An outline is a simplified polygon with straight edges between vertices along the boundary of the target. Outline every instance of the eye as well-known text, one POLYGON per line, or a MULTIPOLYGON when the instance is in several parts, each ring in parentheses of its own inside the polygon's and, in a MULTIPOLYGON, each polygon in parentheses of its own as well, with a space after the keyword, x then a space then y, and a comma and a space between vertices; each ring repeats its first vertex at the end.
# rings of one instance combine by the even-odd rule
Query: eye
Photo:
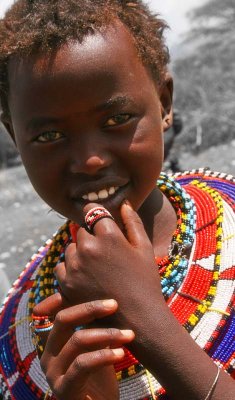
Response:
POLYGON ((120 115, 116 115, 108 119, 106 123, 105 122, 105 126, 111 127, 114 126, 123 124, 128 121, 131 117, 131 115, 129 114, 118 114, 120 115))
POLYGON ((51 142, 56 141, 60 139, 64 136, 62 133, 55 131, 48 131, 50 132, 45 132, 39 135, 35 140, 36 141, 42 143, 51 142))

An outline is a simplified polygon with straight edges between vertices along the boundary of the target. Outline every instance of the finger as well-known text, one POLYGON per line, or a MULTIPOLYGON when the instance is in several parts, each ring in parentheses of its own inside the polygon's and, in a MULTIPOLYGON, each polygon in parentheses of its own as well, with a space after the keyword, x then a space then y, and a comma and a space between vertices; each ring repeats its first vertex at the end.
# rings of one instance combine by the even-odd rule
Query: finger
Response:
POLYGON ((127 343, 131 342, 135 336, 133 330, 121 330, 113 328, 101 329, 87 329, 78 331, 73 334, 64 347, 60 353, 57 358, 56 365, 63 365, 63 371, 59 371, 64 374, 78 354, 94 351, 104 348, 113 348, 120 347, 127 343))
POLYGON ((143 247, 144 244, 149 245, 150 243, 149 239, 146 232, 142 221, 138 214, 134 210, 129 202, 130 201, 125 200, 122 205, 121 208, 121 215, 126 232, 126 235, 128 240, 132 246, 137 247, 143 247))
MULTIPOLYGON (((93 225, 93 229, 92 234, 93 232, 95 236, 100 234, 104 235, 106 234, 110 235, 111 234, 117 236, 115 235, 120 235, 121 237, 121 232, 117 225, 113 219, 108 217, 109 216, 105 216, 102 218, 98 219, 96 223, 94 224, 93 225)), ((98 207, 104 208, 103 206, 95 203, 90 203, 85 206, 83 210, 84 214, 84 218, 87 213, 92 209, 98 207)))
MULTIPOLYGON (((74 243, 72 243, 66 248, 65 253, 65 261, 66 262, 57 264, 55 268, 54 269, 54 273, 59 284, 59 286, 63 293, 63 288, 65 287, 64 282, 66 282, 66 278, 68 270, 71 271, 78 271, 79 267, 79 260, 77 250, 77 245, 74 243)), ((66 299, 66 295, 64 292, 63 294, 66 299)))
MULTIPOLYGON (((55 318, 54 325, 52 330, 48 338, 45 354, 54 356, 58 354, 72 335, 77 327, 86 325, 94 321, 94 320, 103 318, 112 314, 117 310, 118 306, 115 300, 109 299, 111 300, 99 300, 95 301, 74 306, 58 312, 55 318)), ((43 361, 47 362, 47 359, 43 361)))
POLYGON ((92 373, 103 367, 108 366, 121 361, 125 355, 123 348, 117 348, 115 349, 104 349, 84 354, 79 355, 73 362, 69 368, 66 373, 56 384, 55 393, 69 393, 71 387, 77 387, 78 389, 77 393, 79 398, 79 388, 83 388, 85 386, 88 376, 92 373))
MULTIPOLYGON (((59 281, 58 282, 60 289, 63 287, 63 284, 66 280, 66 275, 67 273, 66 268, 66 264, 64 263, 60 263, 58 264, 57 264, 53 271, 57 281, 59 281)), ((66 297, 62 292, 63 297, 66 299, 66 297)), ((67 301, 68 303, 68 298, 67 301)))
POLYGON ((65 298, 61 293, 56 293, 47 298, 35 306, 33 310, 33 314, 36 316, 52 316, 56 315, 59 311, 66 308, 70 306, 68 302, 65 298))
POLYGON ((65 251, 65 268, 68 264, 72 267, 70 268, 77 268, 77 266, 79 262, 77 251, 77 245, 74 243, 72 243, 68 245, 65 251))

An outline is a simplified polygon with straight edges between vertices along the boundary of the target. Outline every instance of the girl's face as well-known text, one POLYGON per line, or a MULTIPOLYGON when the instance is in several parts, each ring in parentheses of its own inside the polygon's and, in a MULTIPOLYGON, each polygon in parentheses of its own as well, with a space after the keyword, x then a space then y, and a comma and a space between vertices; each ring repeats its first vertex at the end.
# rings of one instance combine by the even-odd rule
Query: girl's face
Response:
POLYGON ((171 95, 170 84, 165 86, 159 93, 150 75, 138 57, 131 34, 118 22, 103 34, 98 33, 86 37, 82 44, 74 42, 64 46, 53 54, 48 55, 42 54, 23 61, 16 60, 11 62, 9 73, 10 86, 9 103, 11 115, 10 130, 15 140, 31 182, 41 197, 55 210, 65 216, 79 223, 83 222, 82 211, 86 202, 95 202, 104 205, 119 221, 119 207, 124 199, 128 199, 135 209, 139 208, 154 189, 156 182, 161 170, 163 154, 162 132, 167 126, 167 118, 170 111, 171 95))

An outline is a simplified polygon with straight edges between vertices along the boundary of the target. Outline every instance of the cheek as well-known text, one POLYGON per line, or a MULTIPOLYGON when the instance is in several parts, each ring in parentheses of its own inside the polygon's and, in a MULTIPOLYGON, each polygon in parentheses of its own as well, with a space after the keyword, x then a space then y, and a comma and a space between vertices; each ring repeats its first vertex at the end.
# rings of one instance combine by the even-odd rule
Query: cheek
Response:
POLYGON ((19 143, 18 147, 21 154, 22 160, 25 167, 29 175, 35 178, 43 176, 47 179, 53 180, 62 168, 64 168, 65 162, 65 155, 66 151, 59 150, 52 146, 42 145, 38 145, 35 143, 19 143))
POLYGON ((152 113, 141 119, 134 134, 132 139, 131 148, 133 147, 140 158, 142 157, 147 159, 148 158, 154 160, 156 157, 162 160, 163 152, 163 129, 161 116, 157 111, 156 114, 152 113))
MULTIPOLYGON (((148 130, 147 134, 141 133, 135 136, 129 148, 129 160, 133 160, 133 161, 138 167, 140 171, 147 169, 145 168, 157 169, 161 168, 163 160, 163 137, 162 133, 156 130, 151 130, 153 131, 148 130)), ((151 170, 149 170, 147 174, 151 174, 151 170)))
POLYGON ((133 142, 129 148, 128 154, 126 158, 128 164, 126 165, 128 170, 131 172, 131 177, 130 175, 133 190, 130 194, 131 197, 129 199, 135 209, 138 210, 145 200, 156 186, 156 182, 161 172, 163 160, 163 156, 162 137, 160 133, 156 142, 154 134, 152 138, 152 136, 148 135, 148 139, 141 141, 133 142))
POLYGON ((57 160, 47 154, 43 154, 43 152, 26 150, 22 152, 22 160, 27 173, 30 180, 34 188, 41 198, 52 207, 55 208, 54 202, 61 201, 62 196, 58 195, 62 193, 64 187, 65 186, 61 185, 62 177, 63 172, 60 164, 61 160, 57 160))

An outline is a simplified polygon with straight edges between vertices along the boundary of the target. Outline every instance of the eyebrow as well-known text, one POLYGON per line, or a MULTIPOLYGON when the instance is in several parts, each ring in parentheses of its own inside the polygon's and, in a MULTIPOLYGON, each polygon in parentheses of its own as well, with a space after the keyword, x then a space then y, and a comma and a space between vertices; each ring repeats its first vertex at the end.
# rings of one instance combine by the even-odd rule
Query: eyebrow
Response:
MULTIPOLYGON (((112 98, 103 103, 96 106, 91 110, 89 111, 98 112, 105 111, 115 107, 136 105, 133 99, 127 96, 118 96, 113 98, 112 98)), ((56 118, 48 116, 44 116, 46 117, 35 117, 31 119, 28 123, 26 128, 29 130, 39 129, 45 125, 52 125, 61 122, 60 118, 56 118)))
POLYGON ((133 99, 127 96, 119 96, 112 98, 105 102, 97 106, 94 110, 96 111, 100 111, 107 110, 116 106, 121 106, 134 105, 135 103, 133 99))
POLYGON ((60 121, 58 118, 48 117, 33 117, 28 123, 26 127, 27 130, 31 130, 38 129, 44 126, 44 125, 55 124, 59 122, 60 121))

